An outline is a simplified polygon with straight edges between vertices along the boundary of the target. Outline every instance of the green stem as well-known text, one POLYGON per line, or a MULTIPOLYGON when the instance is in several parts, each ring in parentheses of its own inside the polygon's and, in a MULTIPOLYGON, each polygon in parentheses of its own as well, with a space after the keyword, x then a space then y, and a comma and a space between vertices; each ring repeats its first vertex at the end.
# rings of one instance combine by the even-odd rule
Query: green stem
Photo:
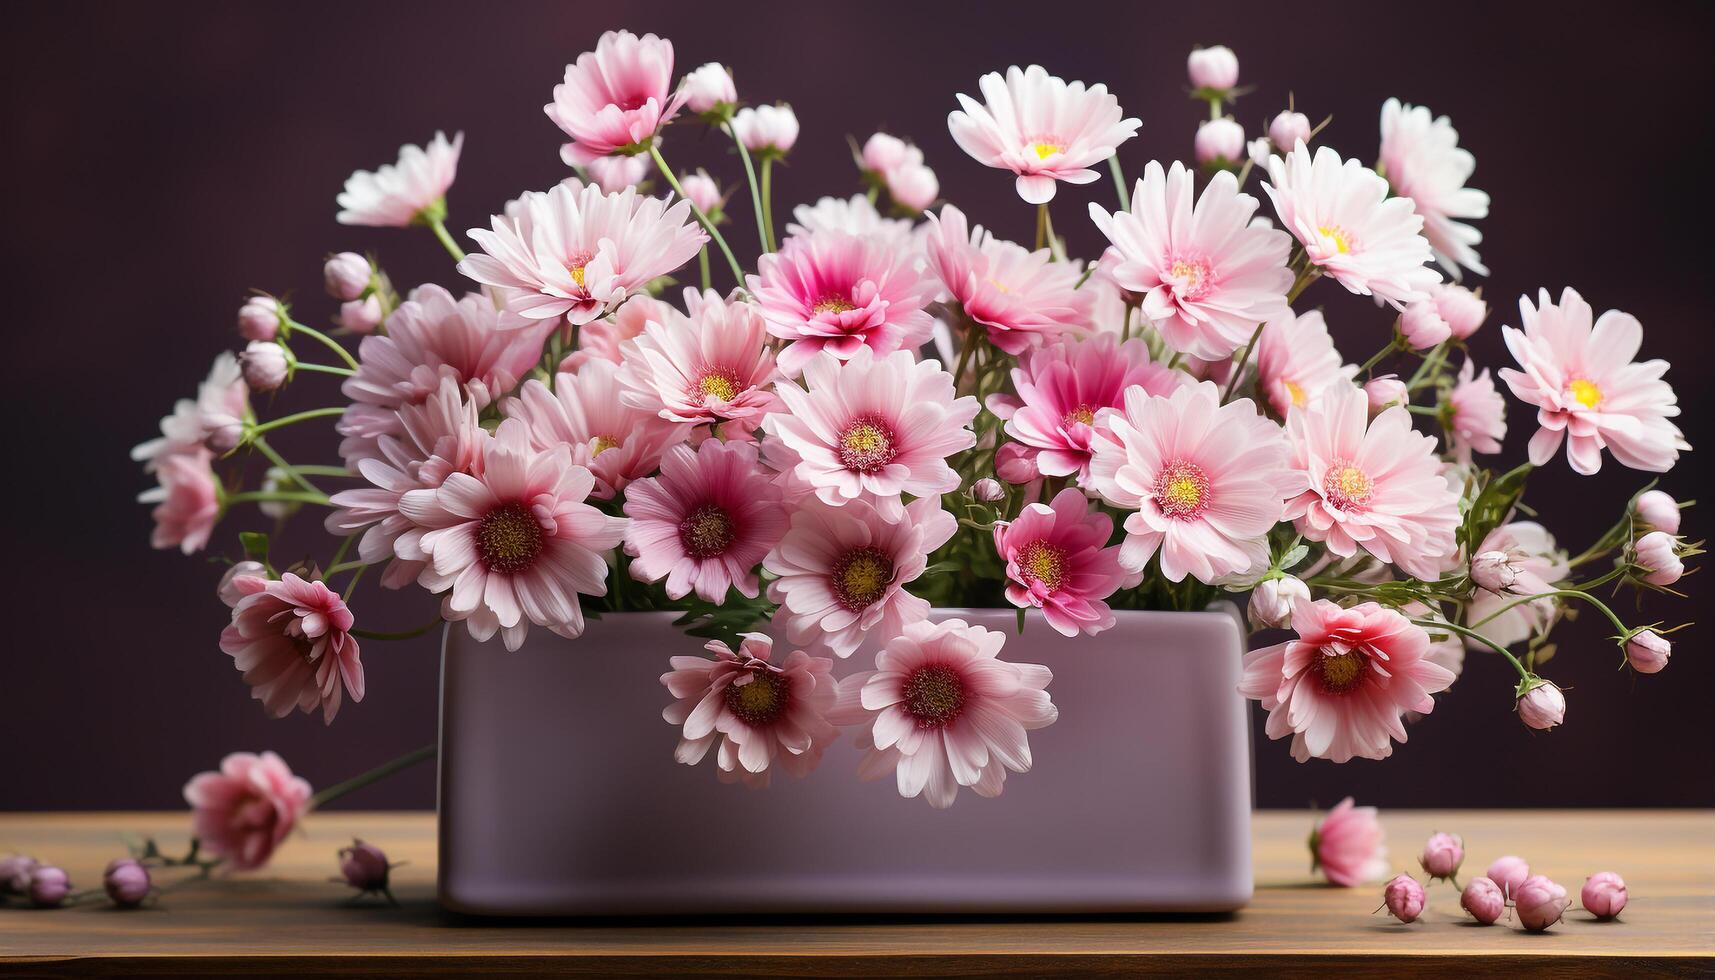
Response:
POLYGON ((452 257, 456 263, 464 261, 466 255, 445 227, 444 219, 440 217, 429 217, 428 225, 442 245, 452 257))
POLYGON ((1375 366, 1392 353, 1401 349, 1397 338, 1391 341, 1359 367, 1358 374, 1366 374, 1375 366))
POLYGON ((299 361, 294 364, 293 369, 332 374, 349 377, 356 373, 353 369, 344 368, 307 362, 299 361))
POLYGON ((1510 651, 1474 630, 1448 622, 1438 620, 1414 619, 1413 623, 1423 627, 1439 630, 1447 630, 1466 637, 1474 639, 1484 644, 1507 659, 1524 680, 1530 680, 1532 675, 1510 651))
POLYGON ((417 628, 403 631, 392 632, 374 631, 354 628, 349 631, 352 635, 363 639, 382 640, 388 641, 412 639, 423 635, 442 625, 443 620, 437 615, 433 620, 417 628))
POLYGON ((698 259, 701 288, 708 291, 712 286, 711 273, 708 250, 706 246, 699 250, 698 259))
POLYGON ((354 373, 359 367, 359 363, 344 346, 320 331, 286 317, 285 323, 288 340, 291 333, 301 332, 317 340, 337 354, 354 373))
POLYGON ((1038 208, 1035 237, 1034 251, 1040 251, 1044 246, 1046 234, 1047 204, 1043 203, 1038 208))
POLYGON ((301 469, 290 464, 275 450, 270 446, 264 438, 258 436, 252 440, 252 445, 277 467, 283 471, 291 480, 299 485, 305 490, 321 494, 321 489, 308 480, 301 469))
POLYGON ((330 576, 345 571, 361 568, 367 563, 361 560, 339 561, 337 559, 323 573, 330 576))
POLYGON ((224 505, 255 502, 289 502, 310 503, 329 507, 333 506, 327 496, 318 492, 298 491, 251 491, 226 495, 222 501, 224 505))
POLYGON ((1116 153, 1109 158, 1109 164, 1115 185, 1121 211, 1130 211, 1129 193, 1126 186, 1121 166, 1116 153))
POLYGON ((1234 369, 1222 398, 1223 403, 1229 402, 1246 372, 1250 357, 1267 323, 1259 323, 1248 342, 1243 349, 1239 360, 1234 369))
POLYGON ((677 178, 667 164, 656 143, 652 142, 649 149, 650 154, 663 176, 678 196, 690 203, 693 213, 710 236, 718 245, 729 264, 737 285, 744 286, 744 275, 741 267, 726 241, 709 218, 685 193, 677 178))
POLYGON ((314 464, 294 464, 293 469, 300 473, 313 476, 325 476, 356 479, 361 478, 359 474, 343 466, 314 464))
POLYGON ((301 422, 319 418, 342 415, 347 410, 342 407, 330 407, 326 408, 308 410, 281 417, 258 425, 249 431, 252 439, 261 434, 301 422))
POLYGON ((762 162, 760 180, 760 184, 763 219, 763 229, 765 236, 765 252, 772 252, 776 250, 776 244, 772 214, 772 202, 771 179, 773 156, 765 156, 762 162))
POLYGON ((370 566, 369 564, 362 564, 357 567, 355 572, 347 584, 341 596, 342 601, 347 601, 354 592, 358 584, 370 566))
MULTIPOLYGON (((1125 310, 1123 318, 1121 341, 1122 343, 1130 339, 1131 333, 1134 308, 1130 303, 1125 304, 1125 310)), ((1176 352, 1175 356, 1176 360, 1179 355, 1176 352)))
POLYGON ((1617 628, 1620 637, 1628 637, 1632 632, 1605 603, 1586 592, 1575 589, 1557 589, 1547 592, 1521 597, 1496 610, 1479 622, 1473 624, 1473 628, 1480 627, 1490 622, 1503 613, 1522 604, 1545 598, 1563 597, 1580 599, 1596 607, 1617 628))
POLYGON ((737 136, 733 127, 729 121, 721 127, 733 141, 739 153, 748 180, 758 233, 759 248, 763 246, 767 239, 765 231, 764 214, 755 169, 748 150, 737 136))
POLYGON ((437 745, 430 744, 345 781, 315 793, 309 801, 309 810, 315 810, 354 791, 365 787, 395 773, 421 762, 433 759, 437 753, 437 745))

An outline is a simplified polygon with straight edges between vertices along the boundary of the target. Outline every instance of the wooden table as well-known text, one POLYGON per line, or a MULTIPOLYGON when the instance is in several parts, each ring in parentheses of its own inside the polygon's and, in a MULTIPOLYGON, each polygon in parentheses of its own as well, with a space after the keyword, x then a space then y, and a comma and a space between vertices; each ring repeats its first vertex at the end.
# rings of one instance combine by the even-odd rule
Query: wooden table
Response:
MULTIPOLYGON (((1656 975, 1715 976, 1715 813, 1680 811, 1404 811, 1383 813, 1395 870, 1415 869, 1415 852, 1435 829, 1462 833, 1476 874, 1496 855, 1517 852, 1576 894, 1586 873, 1617 870, 1629 883, 1632 901, 1619 922, 1601 923, 1578 911, 1546 934, 1526 934, 1509 924, 1480 928, 1461 915, 1453 888, 1435 883, 1424 918, 1410 927, 1371 912, 1380 904, 1380 887, 1344 889, 1321 886, 1309 873, 1304 848, 1310 813, 1268 812, 1255 817, 1257 893, 1250 906, 1234 917, 965 919, 502 923, 454 918, 439 911, 433 902, 434 824, 432 814, 330 813, 313 815, 264 872, 182 885, 141 911, 120 912, 96 903, 53 912, 0 907, 0 971, 38 975, 125 975, 264 973, 404 976, 475 972, 694 975, 1093 976, 1255 970, 1277 976, 1315 973, 1333 965, 1380 976, 1410 969, 1486 976, 1549 968, 1562 976, 1644 971, 1656 975), (398 862, 394 887, 401 906, 347 906, 348 888, 327 880, 336 870, 333 851, 355 836, 380 844, 398 862)), ((0 815, 0 851, 18 849, 66 867, 78 887, 97 885, 106 861, 123 853, 121 832, 154 834, 166 849, 183 843, 187 820, 183 813, 0 815)))

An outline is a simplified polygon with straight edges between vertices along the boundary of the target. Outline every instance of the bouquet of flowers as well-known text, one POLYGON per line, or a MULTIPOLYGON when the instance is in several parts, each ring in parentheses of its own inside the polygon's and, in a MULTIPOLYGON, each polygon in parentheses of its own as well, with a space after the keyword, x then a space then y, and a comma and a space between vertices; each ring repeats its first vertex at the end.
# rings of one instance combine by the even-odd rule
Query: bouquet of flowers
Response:
POLYGON ((1513 365, 1478 369, 1465 343, 1489 316, 1486 298, 1459 280, 1487 273, 1477 250, 1489 197, 1466 185, 1475 165, 1448 118, 1388 99, 1373 168, 1322 142, 1308 115, 1287 107, 1250 143, 1233 114, 1239 63, 1221 46, 1190 54, 1191 99, 1207 107, 1190 163, 1149 161, 1132 184, 1115 155, 1140 129, 1105 86, 1065 81, 1036 66, 985 75, 947 117, 952 141, 982 164, 1009 173, 1038 220, 1032 247, 998 238, 946 200, 919 147, 882 132, 853 147, 863 192, 799 206, 777 231, 771 169, 793 149, 800 127, 789 105, 741 106, 730 72, 711 62, 675 81, 672 43, 620 30, 570 64, 546 107, 574 176, 506 203, 462 245, 445 227, 463 136, 403 148, 396 164, 353 174, 338 199, 341 224, 428 228, 454 259, 459 286, 426 283, 401 293, 375 257, 339 252, 324 266, 338 327, 311 327, 280 297, 257 294, 238 313, 244 340, 134 454, 154 478, 154 546, 195 553, 253 504, 274 521, 322 507, 330 557, 279 568, 263 530, 243 530, 218 592, 232 610, 219 644, 268 713, 337 712, 366 693, 359 641, 404 638, 445 623, 516 650, 533 629, 576 638, 595 614, 674 609, 709 653, 670 658, 664 719, 683 730, 676 757, 754 786, 811 769, 842 731, 867 750, 861 776, 895 775, 900 794, 947 807, 962 787, 990 797, 1031 764, 1027 733, 1055 721, 1049 670, 1006 654, 1020 639, 932 614, 933 607, 1015 606, 1069 637, 1112 628, 1118 609, 1197 609, 1248 591, 1251 625, 1293 635, 1247 655, 1242 688, 1298 759, 1383 758, 1458 676, 1467 648, 1515 667, 1517 714, 1536 730, 1561 723, 1567 701, 1541 671, 1556 624, 1584 605, 1611 627, 1616 656, 1642 674, 1664 669, 1672 628, 1624 621, 1596 588, 1671 591, 1698 546, 1679 537, 1681 503, 1650 487, 1625 502, 1607 533, 1570 555, 1523 502, 1527 479, 1538 466, 1593 474, 1607 462, 1664 474, 1686 450, 1663 360, 1637 361, 1643 328, 1627 313, 1595 311, 1575 290, 1522 298, 1504 334, 1513 365), (390 635, 356 627, 352 593, 371 566, 383 588, 426 590, 439 611, 423 629, 390 635), (668 135, 706 125, 731 143, 742 185, 667 163, 668 135), (1351 365, 1302 293, 1321 279, 1334 316, 1374 321, 1376 353, 1351 365), (338 404, 263 420, 255 400, 312 374, 339 379, 338 404), (278 429, 314 421, 342 435, 338 463, 290 463, 269 441, 278 429), (1537 411, 1528 463, 1491 469, 1506 430, 1504 389, 1537 411), (1069 256, 1049 210, 1060 196, 1062 225, 1082 208, 1109 246, 1090 262, 1069 256), (744 264, 721 228, 754 220, 764 253, 744 264), (1098 183, 1107 166, 1114 199, 1066 207, 1060 192, 1098 183))

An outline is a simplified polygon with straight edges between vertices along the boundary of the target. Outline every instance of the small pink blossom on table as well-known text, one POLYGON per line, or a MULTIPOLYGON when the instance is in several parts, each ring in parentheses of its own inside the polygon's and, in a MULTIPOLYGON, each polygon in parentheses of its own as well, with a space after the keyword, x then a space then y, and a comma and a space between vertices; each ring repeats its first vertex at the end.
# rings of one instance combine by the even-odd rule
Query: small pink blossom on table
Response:
POLYGON ((1384 904, 1389 913, 1401 922, 1408 924, 1417 921, 1427 903, 1423 886, 1409 875, 1401 873, 1389 881, 1384 889, 1384 904))
POLYGON ((1501 918, 1507 906, 1506 898, 1501 886, 1487 876, 1478 876, 1467 883, 1461 894, 1461 907, 1478 922, 1484 925, 1491 925, 1501 918))
POLYGON ((1425 872, 1433 878, 1450 879, 1456 875, 1464 859, 1463 840, 1457 835, 1439 832, 1432 835, 1426 843, 1420 859, 1420 864, 1425 872))
POLYGON ((184 797, 193 809, 193 831, 205 849, 224 858, 237 870, 252 870, 263 866, 308 808, 312 789, 306 781, 294 775, 283 759, 271 751, 259 755, 240 751, 223 758, 220 771, 197 774, 184 787, 184 797))
POLYGON ((1380 878, 1387 871, 1385 834, 1379 822, 1377 808, 1372 806, 1356 806, 1352 797, 1345 797, 1315 825, 1309 840, 1313 871, 1320 869, 1330 883, 1344 887, 1351 887, 1380 878))
POLYGON ((1541 932, 1560 921, 1569 904, 1566 889, 1544 876, 1537 875, 1527 878, 1512 894, 1512 899, 1520 924, 1529 932, 1541 932))
POLYGON ((72 887, 68 874, 61 868, 49 865, 43 865, 34 869, 30 876, 27 893, 32 905, 38 908, 57 908, 71 895, 72 887))
POLYGON ((103 875, 103 887, 108 897, 117 908, 134 908, 142 904, 152 890, 151 876, 146 866, 131 858, 120 858, 110 862, 103 875))
POLYGON ((1509 901, 1526 879, 1530 877, 1530 867, 1522 857, 1507 855, 1494 860, 1487 869, 1487 877, 1500 888, 1509 901))
POLYGON ((1580 891, 1580 902, 1584 909, 1601 921, 1616 918, 1628 903, 1628 892, 1624 880, 1614 872, 1604 871, 1588 876, 1580 891))

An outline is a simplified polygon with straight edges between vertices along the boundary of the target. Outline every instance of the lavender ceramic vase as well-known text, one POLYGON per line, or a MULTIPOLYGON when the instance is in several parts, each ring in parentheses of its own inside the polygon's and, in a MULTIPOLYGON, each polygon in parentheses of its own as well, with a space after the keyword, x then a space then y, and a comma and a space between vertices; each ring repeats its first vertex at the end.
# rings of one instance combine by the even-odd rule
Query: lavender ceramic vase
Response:
MULTIPOLYGON (((858 781, 858 751, 843 738, 806 779, 778 778, 764 791, 719 782, 711 762, 692 769, 672 760, 678 731, 660 717, 669 697, 658 680, 672 655, 699 652, 701 641, 674 630, 670 613, 608 614, 573 641, 535 629, 522 649, 509 654, 497 640, 479 644, 455 624, 444 640, 441 707, 439 899, 458 912, 503 915, 586 915, 760 913, 1225 911, 1245 905, 1252 893, 1250 838, 1251 778, 1248 715, 1237 693, 1243 639, 1230 612, 1120 612, 1118 626, 1095 637, 1063 638, 1032 613, 1021 636, 1012 610, 935 610, 935 619, 956 617, 1010 634, 1002 657, 1048 665, 1059 719, 1030 735, 1034 768, 1008 777, 1003 795, 989 800, 963 790, 949 811, 899 797, 892 780, 858 781)), ((861 652, 835 673, 869 668, 871 656, 861 652)))

